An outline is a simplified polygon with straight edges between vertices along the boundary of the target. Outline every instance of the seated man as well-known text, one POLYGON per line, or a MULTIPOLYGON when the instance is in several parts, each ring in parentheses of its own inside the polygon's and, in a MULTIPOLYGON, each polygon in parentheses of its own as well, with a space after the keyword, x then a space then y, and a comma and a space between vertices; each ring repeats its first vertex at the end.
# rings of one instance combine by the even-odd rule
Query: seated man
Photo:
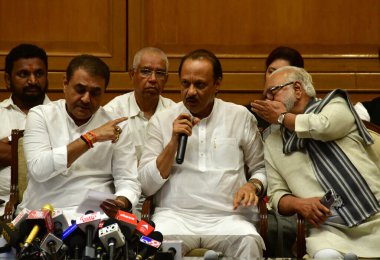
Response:
POLYGON ((128 123, 137 155, 138 160, 140 159, 144 143, 146 128, 150 119, 155 113, 164 110, 175 103, 171 100, 160 95, 163 90, 168 78, 169 61, 165 53, 159 49, 151 47, 147 47, 140 50, 135 54, 132 67, 129 72, 131 78, 134 91, 116 97, 104 106, 104 109, 115 113, 121 117, 128 117, 128 123))
MULTIPOLYGON (((32 107, 50 102, 45 93, 48 87, 48 80, 47 76, 48 64, 48 60, 46 52, 40 47, 30 44, 20 44, 12 49, 6 57, 5 62, 5 70, 4 77, 7 89, 11 91, 11 97, 0 102, 0 120, 1 124, 0 131, 0 200, 8 201, 10 190, 10 167, 12 158, 11 151, 10 137, 12 129, 24 129, 27 113, 32 107)), ((4 212, 4 203, 0 207, 0 217, 4 212)))
POLYGON ((194 248, 201 247, 223 252, 227 256, 251 259, 262 256, 263 242, 251 221, 257 212, 258 197, 266 188, 266 176, 263 159, 262 142, 255 117, 244 107, 225 102, 215 97, 220 87, 222 78, 222 70, 220 62, 214 54, 206 50, 195 50, 182 58, 179 68, 179 74, 183 101, 154 116, 149 123, 145 148, 139 166, 139 173, 143 194, 149 196, 154 194, 156 208, 153 217, 157 229, 163 233, 165 239, 180 239, 184 241, 184 253, 194 248), (174 162, 179 141, 181 135, 189 136, 183 164, 174 162))
POLYGON ((120 208, 130 208, 137 203, 141 190, 137 177, 137 161, 133 144, 127 132, 128 128, 124 122, 127 118, 117 118, 106 112, 100 105, 105 89, 108 84, 110 75, 108 66, 97 57, 89 55, 76 56, 69 64, 63 84, 65 99, 52 102, 47 105, 39 106, 30 110, 27 119, 24 136, 24 147, 28 170, 28 185, 19 208, 38 209, 46 203, 51 203, 55 207, 62 208, 68 220, 74 219, 85 212, 76 213, 76 209, 89 189, 116 194, 118 198, 103 203, 102 208, 107 214, 112 216, 120 208))
POLYGON ((253 105, 254 111, 270 123, 279 124, 280 128, 270 134, 265 141, 265 159, 268 176, 268 193, 271 205, 283 215, 301 214, 312 226, 306 240, 307 253, 314 258, 338 259, 349 253, 353 253, 360 257, 379 257, 380 221, 380 162, 371 146, 372 138, 355 112, 346 92, 342 90, 335 90, 322 100, 316 99, 311 77, 304 69, 286 66, 273 72, 266 84, 264 92, 267 100, 256 100, 253 105), (320 202, 321 197, 331 188, 335 193, 336 203, 330 208, 320 202))

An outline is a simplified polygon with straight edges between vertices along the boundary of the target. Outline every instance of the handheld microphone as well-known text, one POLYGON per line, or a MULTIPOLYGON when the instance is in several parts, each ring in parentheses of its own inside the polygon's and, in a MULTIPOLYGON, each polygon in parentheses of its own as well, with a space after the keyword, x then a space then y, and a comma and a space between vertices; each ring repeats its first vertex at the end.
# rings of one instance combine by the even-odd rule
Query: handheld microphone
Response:
POLYGON ((57 259, 57 253, 61 247, 63 243, 64 242, 52 233, 48 233, 42 241, 40 247, 43 250, 52 256, 53 259, 57 259))
POLYGON ((23 251, 30 246, 30 245, 37 236, 39 234, 41 235, 47 232, 51 232, 53 229, 52 213, 53 209, 51 205, 47 204, 43 206, 41 210, 32 210, 29 214, 26 220, 26 223, 30 226, 28 227, 32 227, 30 232, 28 236, 25 241, 23 251))
POLYGON ((96 231, 101 220, 100 212, 87 211, 86 214, 78 218, 77 217, 76 223, 79 228, 83 230, 86 234, 86 242, 85 253, 85 257, 94 258, 95 256, 95 249, 92 245, 92 243, 96 233, 96 231))
POLYGON ((176 157, 176 161, 178 164, 182 164, 184 160, 186 148, 188 136, 185 134, 180 134, 179 136, 179 140, 177 152, 176 157))
POLYGON ((149 237, 143 236, 139 239, 142 245, 142 249, 141 249, 136 257, 136 260, 141 260, 145 259, 154 254, 155 254, 160 247, 163 240, 163 236, 161 232, 157 231, 155 231, 151 233, 149 237))

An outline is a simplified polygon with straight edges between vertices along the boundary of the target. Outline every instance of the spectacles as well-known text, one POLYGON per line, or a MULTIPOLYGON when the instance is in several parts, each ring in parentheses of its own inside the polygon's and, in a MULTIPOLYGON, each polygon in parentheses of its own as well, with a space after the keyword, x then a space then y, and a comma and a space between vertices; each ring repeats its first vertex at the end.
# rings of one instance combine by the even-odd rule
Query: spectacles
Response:
POLYGON ((150 78, 154 72, 156 78, 160 80, 165 79, 167 75, 167 72, 163 70, 156 70, 149 68, 138 68, 137 70, 140 74, 142 77, 146 78, 150 78))
POLYGON ((296 83, 293 81, 291 82, 290 82, 280 85, 274 86, 268 89, 264 94, 264 96, 268 99, 273 100, 276 93, 277 92, 286 86, 296 83))

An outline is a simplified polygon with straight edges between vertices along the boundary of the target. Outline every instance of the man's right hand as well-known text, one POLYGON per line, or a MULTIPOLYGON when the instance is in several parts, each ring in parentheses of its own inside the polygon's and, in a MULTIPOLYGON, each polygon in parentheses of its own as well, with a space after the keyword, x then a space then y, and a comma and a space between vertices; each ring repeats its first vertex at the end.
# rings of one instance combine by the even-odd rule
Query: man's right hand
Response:
POLYGON ((178 143, 178 138, 180 134, 184 134, 188 136, 191 136, 192 132, 192 128, 201 120, 195 117, 193 119, 192 116, 186 113, 182 113, 174 120, 173 125, 172 140, 175 139, 178 143))
POLYGON ((312 225, 317 228, 326 221, 328 217, 332 214, 330 210, 323 205, 321 204, 320 200, 321 198, 316 197, 312 197, 314 198, 300 199, 297 208, 297 212, 303 216, 305 220, 309 222, 312 225))
POLYGON ((118 125, 120 123, 127 120, 129 118, 127 117, 123 117, 113 120, 112 120, 97 128, 92 131, 96 136, 96 141, 99 142, 109 141, 109 140, 113 142, 117 142, 122 130, 121 129, 118 125))

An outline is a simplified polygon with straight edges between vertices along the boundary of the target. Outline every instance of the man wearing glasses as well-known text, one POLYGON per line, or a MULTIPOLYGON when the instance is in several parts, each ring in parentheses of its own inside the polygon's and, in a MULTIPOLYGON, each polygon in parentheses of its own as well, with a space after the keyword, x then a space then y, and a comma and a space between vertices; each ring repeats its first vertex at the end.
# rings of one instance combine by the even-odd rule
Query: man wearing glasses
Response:
POLYGON ((138 51, 135 55, 133 61, 133 67, 130 69, 129 74, 132 80, 134 91, 125 94, 117 97, 112 100, 104 107, 107 111, 111 111, 117 114, 121 117, 128 117, 128 122, 138 159, 139 161, 144 145, 145 132, 149 119, 157 112, 163 110, 175 103, 171 100, 160 95, 163 90, 168 78, 168 73, 169 63, 166 54, 160 49, 152 47, 147 47, 138 51))
POLYGON ((360 257, 370 258, 379 256, 380 220, 380 162, 370 144, 373 140, 354 110, 346 92, 338 89, 330 93, 323 99, 316 99, 311 76, 304 69, 288 66, 276 70, 266 83, 264 94, 267 99, 254 101, 253 108, 258 115, 269 122, 280 126, 265 139, 265 159, 268 178, 268 193, 272 206, 282 215, 300 214, 312 226, 306 241, 307 252, 311 257, 321 259, 341 259, 348 253, 353 253, 360 257), (321 197, 330 190, 335 194, 330 202, 336 201, 331 205, 323 204, 321 197))

